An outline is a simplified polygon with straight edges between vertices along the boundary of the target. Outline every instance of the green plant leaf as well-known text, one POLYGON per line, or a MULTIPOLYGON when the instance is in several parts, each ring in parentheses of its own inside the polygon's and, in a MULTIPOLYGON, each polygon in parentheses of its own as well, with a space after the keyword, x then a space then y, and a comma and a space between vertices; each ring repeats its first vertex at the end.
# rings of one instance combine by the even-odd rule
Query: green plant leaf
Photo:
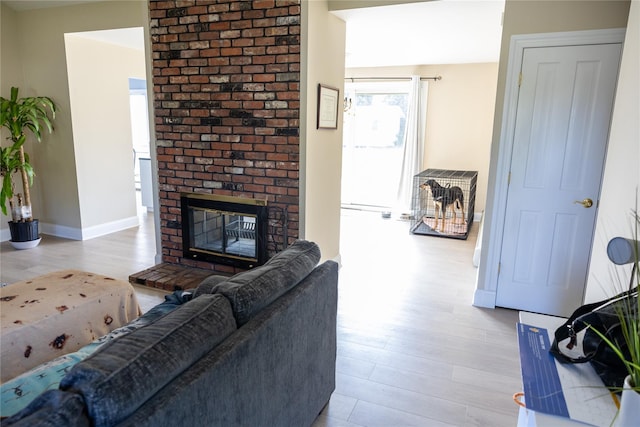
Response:
POLYGON ((52 120, 55 116, 57 108, 53 100, 48 97, 31 97, 19 98, 19 91, 18 87, 12 87, 10 98, 0 97, 0 126, 7 129, 9 133, 10 146, 3 149, 1 162, 2 170, 2 192, 0 196, 0 203, 3 213, 7 213, 6 204, 13 196, 13 180, 12 175, 17 172, 22 172, 23 187, 25 194, 25 204, 31 205, 28 188, 32 185, 35 172, 26 153, 24 153, 24 162, 20 158, 20 154, 23 150, 28 132, 32 133, 37 142, 41 142, 43 130, 53 131, 52 120))
MULTIPOLYGON (((633 384, 633 389, 640 393, 640 298, 626 298, 621 304, 615 305, 616 313, 620 326, 622 344, 626 345, 629 355, 628 360, 622 352, 620 342, 614 342, 598 330, 590 325, 588 325, 611 349, 620 359, 624 364, 633 384)), ((640 250, 637 246, 633 248, 634 252, 632 275, 629 284, 625 284, 624 288, 630 291, 637 290, 640 283, 640 250)), ((632 211, 633 225, 633 231, 635 242, 640 241, 640 215, 638 211, 638 194, 636 194, 636 209, 632 211)))

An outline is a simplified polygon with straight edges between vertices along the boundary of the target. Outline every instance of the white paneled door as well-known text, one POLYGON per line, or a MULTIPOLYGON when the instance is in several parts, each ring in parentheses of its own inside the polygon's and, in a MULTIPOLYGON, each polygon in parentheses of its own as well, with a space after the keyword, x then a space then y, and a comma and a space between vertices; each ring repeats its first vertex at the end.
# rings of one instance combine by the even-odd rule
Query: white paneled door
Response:
POLYGON ((562 316, 567 316, 582 303, 594 230, 596 215, 621 51, 621 44, 528 48, 524 50, 514 136, 496 300, 498 306, 562 316))

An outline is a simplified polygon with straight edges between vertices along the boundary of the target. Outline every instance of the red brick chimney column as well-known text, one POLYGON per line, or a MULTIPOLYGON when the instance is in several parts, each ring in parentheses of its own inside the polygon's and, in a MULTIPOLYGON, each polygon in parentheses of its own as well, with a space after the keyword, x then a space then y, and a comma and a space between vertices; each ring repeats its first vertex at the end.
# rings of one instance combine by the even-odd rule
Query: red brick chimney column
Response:
POLYGON ((153 83, 160 203, 159 207, 163 262, 223 271, 229 271, 230 267, 212 265, 183 258, 180 207, 180 192, 209 193, 267 200, 270 208, 269 249, 270 254, 283 248, 283 217, 287 216, 287 232, 289 243, 298 237, 299 173, 300 59, 300 0, 211 1, 199 0, 179 0, 163 1, 149 0, 152 43, 153 83))

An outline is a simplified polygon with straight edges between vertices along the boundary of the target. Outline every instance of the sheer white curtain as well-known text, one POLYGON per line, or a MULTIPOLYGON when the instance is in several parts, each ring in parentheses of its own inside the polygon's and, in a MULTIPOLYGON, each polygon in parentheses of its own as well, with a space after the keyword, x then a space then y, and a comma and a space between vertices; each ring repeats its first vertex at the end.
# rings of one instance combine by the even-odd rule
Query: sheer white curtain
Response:
POLYGON ((421 171, 424 152, 424 144, 426 113, 426 105, 428 86, 427 81, 421 81, 419 76, 412 76, 404 143, 404 152, 400 180, 397 195, 397 200, 395 208, 399 214, 411 213, 411 203, 413 187, 413 177, 421 171))

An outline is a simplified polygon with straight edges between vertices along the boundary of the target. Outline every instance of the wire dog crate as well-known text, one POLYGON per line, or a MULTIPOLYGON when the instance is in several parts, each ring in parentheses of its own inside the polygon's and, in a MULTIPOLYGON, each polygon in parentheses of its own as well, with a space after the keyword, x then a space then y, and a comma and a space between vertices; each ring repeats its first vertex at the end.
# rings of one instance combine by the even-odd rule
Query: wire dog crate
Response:
POLYGON ((475 198, 477 179, 477 171, 463 171, 428 169, 414 176, 412 203, 412 215, 411 230, 412 234, 429 235, 462 239, 467 239, 473 220, 475 205, 475 198))

